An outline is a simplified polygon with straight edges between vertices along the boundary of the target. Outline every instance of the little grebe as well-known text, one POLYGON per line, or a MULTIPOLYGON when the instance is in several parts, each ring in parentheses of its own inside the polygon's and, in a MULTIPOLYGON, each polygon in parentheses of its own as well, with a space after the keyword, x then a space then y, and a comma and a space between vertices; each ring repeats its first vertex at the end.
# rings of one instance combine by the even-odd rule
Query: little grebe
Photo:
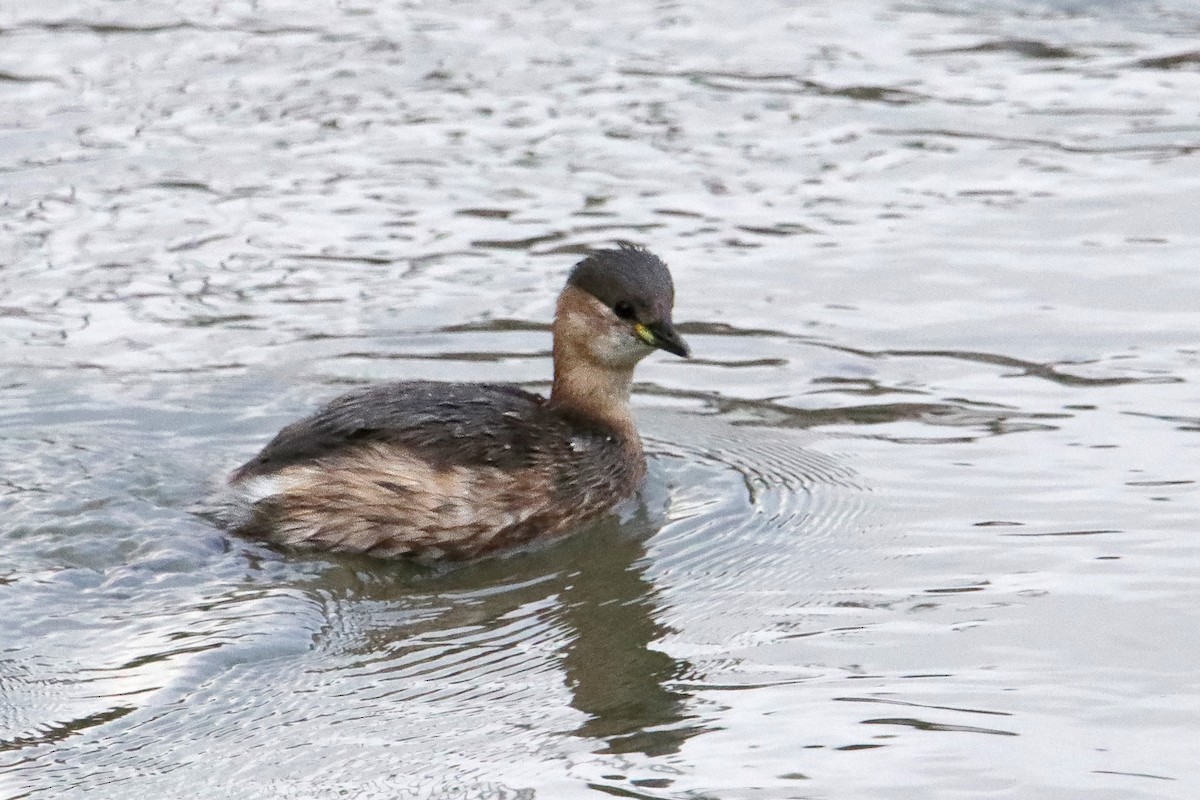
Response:
POLYGON ((553 326, 553 382, 549 400, 511 385, 424 382, 402 382, 362 389, 336 399, 313 416, 285 427, 257 456, 230 475, 225 519, 236 530, 284 544, 389 557, 469 558, 570 531, 635 493, 646 473, 645 458, 628 403, 634 366, 656 347, 687 358, 690 350, 672 326, 674 287, 666 264, 643 248, 624 247, 594 252, 574 267, 558 300, 553 326))

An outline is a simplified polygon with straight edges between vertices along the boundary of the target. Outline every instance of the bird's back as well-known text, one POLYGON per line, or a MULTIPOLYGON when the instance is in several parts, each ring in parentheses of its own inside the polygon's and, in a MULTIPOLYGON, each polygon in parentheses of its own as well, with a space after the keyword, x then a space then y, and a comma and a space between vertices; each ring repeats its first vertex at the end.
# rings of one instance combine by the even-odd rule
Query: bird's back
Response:
POLYGON ((256 457, 238 469, 231 478, 230 522, 238 529, 283 543, 388 556, 470 557, 530 540, 566 532, 632 494, 645 471, 640 442, 550 406, 543 398, 510 385, 407 382, 372 387, 340 397, 312 416, 284 428, 256 457))

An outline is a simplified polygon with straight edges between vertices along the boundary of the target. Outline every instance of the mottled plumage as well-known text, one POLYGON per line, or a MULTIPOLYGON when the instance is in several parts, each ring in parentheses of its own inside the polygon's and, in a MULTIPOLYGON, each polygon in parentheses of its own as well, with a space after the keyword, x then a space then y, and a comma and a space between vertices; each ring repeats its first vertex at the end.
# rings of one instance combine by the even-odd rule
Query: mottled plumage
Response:
POLYGON ((310 417, 283 428, 258 456, 237 470, 232 478, 239 480, 276 471, 291 465, 320 458, 356 445, 372 443, 407 448, 436 466, 491 466, 513 469, 531 466, 545 430, 563 427, 565 420, 547 412, 544 398, 511 385, 446 383, 415 381, 375 386, 343 395, 310 417))
POLYGON ((576 266, 559 300, 555 321, 555 381, 550 400, 509 385, 419 382, 393 383, 360 390, 338 398, 312 416, 284 428, 256 457, 232 473, 225 517, 232 528, 285 544, 386 556, 470 558, 539 538, 562 535, 634 494, 645 474, 645 461, 627 402, 633 366, 656 346, 686 355, 686 347, 670 325, 673 287, 665 265, 646 251, 629 247, 596 253, 576 266))

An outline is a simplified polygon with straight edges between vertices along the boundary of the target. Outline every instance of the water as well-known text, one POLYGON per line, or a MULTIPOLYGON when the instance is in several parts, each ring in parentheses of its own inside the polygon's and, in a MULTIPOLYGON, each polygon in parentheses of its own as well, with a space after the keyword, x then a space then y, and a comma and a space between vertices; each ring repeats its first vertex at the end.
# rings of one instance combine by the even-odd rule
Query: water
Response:
POLYGON ((1199 8, 1187 3, 805 3, 411 4, 6 2, 0 5, 0 593, 0 797, 267 798, 1193 798, 1197 793, 1200 548, 1196 538, 1200 292, 1195 275, 1200 152, 1199 8), (281 552, 222 533, 192 511, 211 485, 285 424, 351 385, 390 379, 512 380, 545 390, 553 294, 582 249, 621 240, 648 244, 672 265, 692 361, 655 357, 642 366, 635 396, 652 461, 646 492, 593 530, 547 550, 448 570, 281 552))

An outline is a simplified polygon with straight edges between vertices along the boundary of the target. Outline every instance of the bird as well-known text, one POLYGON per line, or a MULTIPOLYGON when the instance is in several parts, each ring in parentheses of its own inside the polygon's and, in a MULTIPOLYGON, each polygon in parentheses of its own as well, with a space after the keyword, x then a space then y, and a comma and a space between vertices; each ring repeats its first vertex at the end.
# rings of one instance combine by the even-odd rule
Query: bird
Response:
POLYGON ((314 414, 284 427, 258 454, 229 475, 218 517, 234 532, 291 547, 426 561, 473 559, 505 552, 533 543, 558 539, 585 526, 637 492, 648 470, 629 402, 635 365, 657 349, 688 359, 691 351, 672 323, 675 289, 667 264, 643 247, 624 245, 591 251, 571 269, 556 304, 553 326, 553 379, 548 398, 511 384, 408 381, 369 386, 336 398, 314 414))

